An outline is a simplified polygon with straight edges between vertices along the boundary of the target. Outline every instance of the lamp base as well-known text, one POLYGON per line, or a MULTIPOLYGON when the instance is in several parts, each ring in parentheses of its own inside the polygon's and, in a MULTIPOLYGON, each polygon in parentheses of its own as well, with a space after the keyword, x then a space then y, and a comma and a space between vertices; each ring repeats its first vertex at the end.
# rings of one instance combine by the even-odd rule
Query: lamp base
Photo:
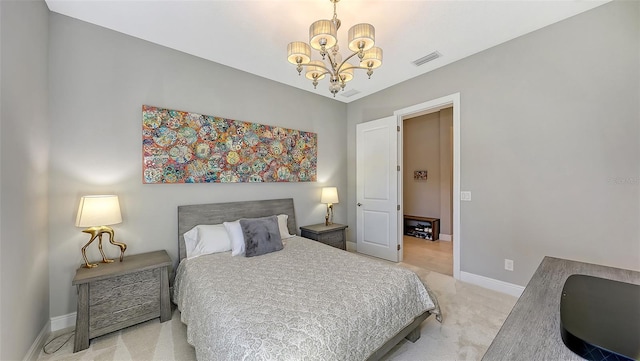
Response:
POLYGON ((332 204, 328 204, 327 207, 327 213, 325 217, 325 226, 327 226, 333 224, 332 220, 333 216, 333 208, 332 204))
POLYGON ((99 265, 96 263, 90 263, 87 258, 86 253, 86 249, 97 237, 99 242, 98 245, 99 250, 102 256, 102 263, 112 263, 115 261, 107 258, 103 250, 102 245, 102 235, 105 233, 109 234, 109 241, 110 243, 119 247, 121 252, 120 257, 120 262, 124 261, 123 260, 124 253, 127 247, 125 243, 119 242, 114 241, 114 233, 113 229, 107 226, 96 226, 94 227, 89 227, 81 232, 92 234, 90 240, 82 247, 81 251, 85 262, 81 267, 88 268, 94 268, 99 265))

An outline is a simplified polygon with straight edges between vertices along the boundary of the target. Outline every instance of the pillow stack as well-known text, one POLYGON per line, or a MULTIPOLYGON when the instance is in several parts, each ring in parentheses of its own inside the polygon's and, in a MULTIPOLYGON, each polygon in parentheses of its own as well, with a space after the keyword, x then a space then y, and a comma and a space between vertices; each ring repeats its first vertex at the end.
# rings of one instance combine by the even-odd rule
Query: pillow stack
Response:
POLYGON ((232 256, 243 255, 247 257, 251 257, 278 251, 283 249, 283 239, 296 236, 289 234, 287 225, 288 215, 283 214, 276 216, 248 219, 242 219, 232 222, 226 222, 222 224, 208 225, 198 225, 184 233, 186 257, 188 259, 207 254, 231 251, 232 256))

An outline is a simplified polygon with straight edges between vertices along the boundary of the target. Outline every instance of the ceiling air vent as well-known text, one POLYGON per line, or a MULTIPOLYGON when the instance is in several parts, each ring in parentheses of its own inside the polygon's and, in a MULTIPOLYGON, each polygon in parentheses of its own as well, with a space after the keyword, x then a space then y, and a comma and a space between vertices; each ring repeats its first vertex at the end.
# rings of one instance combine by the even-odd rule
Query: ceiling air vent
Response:
POLYGON ((361 92, 355 89, 352 89, 344 92, 341 92, 341 96, 346 97, 350 97, 359 93, 361 92))
POLYGON ((423 65, 442 56, 443 55, 436 51, 427 55, 412 62, 414 65, 419 66, 423 65))

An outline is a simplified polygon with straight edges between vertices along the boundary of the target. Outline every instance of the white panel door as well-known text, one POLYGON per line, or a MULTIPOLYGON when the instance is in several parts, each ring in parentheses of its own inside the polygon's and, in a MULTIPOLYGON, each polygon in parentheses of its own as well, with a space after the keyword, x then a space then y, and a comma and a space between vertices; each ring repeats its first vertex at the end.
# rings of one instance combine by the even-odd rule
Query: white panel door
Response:
POLYGON ((397 117, 392 116, 385 118, 357 124, 357 187, 356 191, 357 205, 357 224, 356 235, 358 252, 395 262, 399 262, 398 237, 399 213, 398 208, 398 159, 397 150, 398 144, 397 117))

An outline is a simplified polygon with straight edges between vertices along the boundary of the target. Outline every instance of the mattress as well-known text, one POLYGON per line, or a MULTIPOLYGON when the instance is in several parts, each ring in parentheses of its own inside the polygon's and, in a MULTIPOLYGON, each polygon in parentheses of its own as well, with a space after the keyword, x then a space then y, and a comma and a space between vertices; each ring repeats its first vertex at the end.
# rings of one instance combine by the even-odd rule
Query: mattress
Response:
POLYGON ((181 321, 187 325, 187 341, 194 346, 198 360, 364 360, 388 340, 426 311, 439 314, 437 302, 416 274, 402 267, 339 250, 305 238, 295 237, 287 239, 283 250, 255 257, 230 256, 230 252, 218 253, 183 260, 177 269, 173 298, 181 313, 181 321))

